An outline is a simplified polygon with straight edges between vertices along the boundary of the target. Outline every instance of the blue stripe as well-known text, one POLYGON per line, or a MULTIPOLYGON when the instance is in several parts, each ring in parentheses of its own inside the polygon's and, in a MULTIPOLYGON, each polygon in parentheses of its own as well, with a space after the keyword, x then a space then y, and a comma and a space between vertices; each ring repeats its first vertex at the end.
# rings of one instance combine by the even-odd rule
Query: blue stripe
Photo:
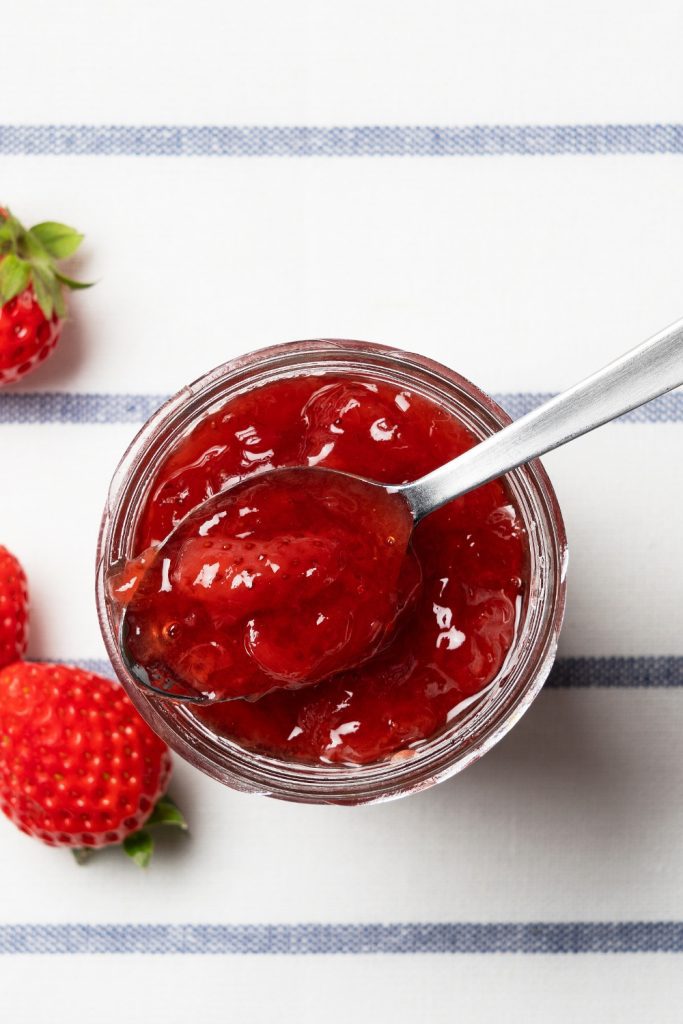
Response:
POLYGON ((638 921, 634 922, 575 922, 487 923, 235 925, 195 924, 166 925, 140 924, 110 924, 0 925, 0 954, 82 954, 213 955, 236 954, 246 955, 413 954, 581 954, 667 953, 683 951, 683 922, 638 921))
MULTIPOLYGON (((683 390, 668 393, 622 416, 615 422, 628 423, 646 423, 683 422, 683 390)), ((493 395, 494 399, 509 413, 512 418, 516 419, 536 408, 553 397, 553 393, 521 393, 501 393, 493 395)))
POLYGON ((683 657, 569 657, 556 660, 545 688, 559 689, 614 688, 674 688, 683 686, 683 657))
POLYGON ((86 424, 144 423, 169 396, 160 394, 119 394, 28 392, 0 392, 0 424, 23 424, 56 423, 86 424))
POLYGON ((679 154, 683 152, 683 124, 484 125, 466 126, 364 125, 356 126, 180 125, 45 125, 0 125, 0 154, 13 155, 194 156, 251 157, 346 157, 391 156, 412 157, 540 155, 679 154))
MULTIPOLYGON (((77 393, 28 392, 7 391, 0 394, 0 424, 21 424, 60 423, 87 424, 143 423, 169 396, 160 394, 77 393)), ((677 391, 663 396, 621 417, 620 423, 664 423, 683 422, 683 391, 677 391)), ((552 397, 552 393, 519 392, 499 394, 492 396, 516 419, 552 397)))
MULTIPOLYGON (((558 658, 544 687, 554 689, 620 688, 628 689, 651 688, 672 688, 683 687, 683 657, 668 656, 664 657, 574 657, 558 658)), ((68 663, 95 673, 112 676, 114 670, 107 659, 75 659, 68 663)))

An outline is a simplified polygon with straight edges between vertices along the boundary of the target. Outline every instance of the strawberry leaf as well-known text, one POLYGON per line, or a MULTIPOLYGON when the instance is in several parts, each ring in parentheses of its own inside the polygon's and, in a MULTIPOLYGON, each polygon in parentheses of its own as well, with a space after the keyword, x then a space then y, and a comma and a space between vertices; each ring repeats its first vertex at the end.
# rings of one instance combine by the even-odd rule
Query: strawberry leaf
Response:
POLYGON ((55 312, 60 319, 65 319, 67 311, 66 302, 61 287, 57 283, 53 290, 53 299, 55 312))
POLYGON ((47 320, 51 319, 54 309, 54 296, 52 288, 53 277, 41 268, 34 264, 32 279, 36 298, 40 307, 47 320))
POLYGON ((90 860, 93 853, 94 852, 92 848, 84 847, 72 848, 71 852, 76 862, 79 866, 82 866, 90 860))
POLYGON ((5 211, 2 222, 2 228, 8 232, 11 239, 13 248, 16 248, 19 239, 23 232, 22 224, 8 211, 5 211))
POLYGON ((74 254, 80 245, 84 236, 71 227, 55 222, 43 222, 31 228, 29 233, 35 236, 49 255, 55 259, 64 259, 74 254))
POLYGON ((33 264, 37 264, 51 270, 52 264, 52 258, 36 236, 29 232, 24 232, 21 237, 19 248, 21 254, 33 264))
POLYGON ((90 283, 77 281, 57 269, 56 262, 72 255, 78 248, 83 238, 81 234, 69 226, 56 222, 43 222, 28 231, 5 207, 0 207, 0 305, 4 304, 32 283, 38 305, 48 321, 55 315, 60 319, 66 318, 67 309, 64 288, 81 289, 91 287, 90 283))
POLYGON ((53 271, 55 277, 63 284, 73 290, 78 290, 87 289, 93 286, 94 282, 81 282, 67 276, 55 268, 53 271))
POLYGON ((157 802, 150 816, 145 823, 145 827, 160 825, 170 825, 178 827, 183 830, 187 830, 188 826, 181 811, 172 799, 167 795, 161 797, 157 802))
POLYGON ((28 285, 31 273, 30 264, 11 252, 5 256, 0 264, 0 297, 3 304, 7 302, 23 291, 28 285))
POLYGON ((123 848, 126 854, 133 859, 138 866, 144 868, 148 866, 153 852, 153 840, 150 834, 143 830, 130 834, 123 842, 123 848))

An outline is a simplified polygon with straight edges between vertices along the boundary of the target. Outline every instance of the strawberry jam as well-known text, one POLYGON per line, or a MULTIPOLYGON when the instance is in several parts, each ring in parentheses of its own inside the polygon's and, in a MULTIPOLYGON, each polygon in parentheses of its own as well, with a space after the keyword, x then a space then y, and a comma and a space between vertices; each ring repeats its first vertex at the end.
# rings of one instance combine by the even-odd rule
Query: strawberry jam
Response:
POLYGON ((122 639, 131 665, 146 682, 170 693, 184 692, 214 701, 259 696, 281 687, 294 688, 309 685, 364 662, 387 643, 419 582, 419 566, 407 553, 413 519, 404 499, 372 484, 325 470, 308 468, 261 474, 217 495, 188 515, 159 550, 151 548, 110 585, 113 593, 127 607, 122 639))
POLYGON ((527 571, 527 541, 519 512, 505 486, 496 481, 467 494, 424 519, 413 531, 403 500, 324 472, 257 473, 279 467, 313 467, 346 471, 387 484, 414 480, 473 446, 475 439, 457 419, 427 398, 387 383, 325 374, 279 380, 233 398, 203 420, 182 439, 158 469, 137 532, 138 558, 110 580, 110 594, 126 607, 125 640, 132 658, 157 686, 170 677, 199 694, 224 701, 192 710, 205 726, 248 749, 296 762, 364 764, 403 751, 430 736, 455 715, 460 704, 495 680, 514 641, 517 610, 527 571))

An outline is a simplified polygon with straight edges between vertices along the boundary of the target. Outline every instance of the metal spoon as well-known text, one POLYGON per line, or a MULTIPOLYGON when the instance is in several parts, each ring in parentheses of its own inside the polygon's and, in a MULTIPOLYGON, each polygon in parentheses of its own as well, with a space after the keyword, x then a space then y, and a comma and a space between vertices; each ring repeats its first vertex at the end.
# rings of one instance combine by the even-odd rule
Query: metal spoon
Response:
MULTIPOLYGON (((557 447, 562 445, 683 384, 683 319, 681 319, 571 388, 563 392, 441 467, 414 482, 393 486, 366 480, 365 484, 404 498, 412 515, 414 524, 446 503, 557 447)), ((199 695, 177 680, 170 680, 166 689, 152 685, 145 670, 130 657, 125 641, 125 613, 121 623, 120 646, 123 658, 135 678, 154 692, 173 699, 195 703, 212 703, 211 695, 199 695)), ((354 475, 319 467, 301 467, 295 471, 302 474, 302 486, 305 486, 305 474, 322 472, 349 477, 354 475)), ((200 506, 202 510, 220 502, 221 494, 212 497, 200 506)), ((293 470, 289 468, 272 470, 261 474, 261 479, 293 470)), ((175 530, 164 542, 159 550, 174 536, 175 530)))
POLYGON ((601 369, 491 436, 452 461, 412 483, 386 488, 393 493, 401 493, 408 502, 416 522, 451 500, 626 413, 683 384, 683 320, 682 318, 601 369))

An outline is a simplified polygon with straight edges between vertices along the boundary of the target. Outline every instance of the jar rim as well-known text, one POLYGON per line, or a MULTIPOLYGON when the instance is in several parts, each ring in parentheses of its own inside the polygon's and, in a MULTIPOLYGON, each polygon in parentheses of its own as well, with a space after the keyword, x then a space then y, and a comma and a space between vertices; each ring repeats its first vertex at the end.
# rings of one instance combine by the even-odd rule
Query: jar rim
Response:
POLYGON ((186 707, 143 690, 130 674, 119 652, 116 610, 107 597, 104 584, 107 568, 132 554, 137 519, 147 497, 155 464, 203 417, 236 394, 288 376, 345 372, 380 377, 391 383, 401 382, 444 405, 480 439, 511 422, 511 418, 494 400, 461 374, 426 356, 370 342, 341 339, 320 339, 278 344, 243 354, 209 371, 171 397, 148 419, 126 450, 114 472, 100 528, 97 564, 97 601, 99 621, 106 649, 117 675, 139 712, 168 744, 193 765, 232 788, 298 802, 360 804, 391 799, 424 789, 464 769, 498 742, 528 708, 541 689, 553 663, 565 607, 567 546, 564 524, 555 491, 539 459, 505 475, 524 519, 529 540, 530 585, 515 641, 499 674, 462 714, 413 747, 368 765, 321 765, 287 761, 247 749, 214 733, 186 707))

